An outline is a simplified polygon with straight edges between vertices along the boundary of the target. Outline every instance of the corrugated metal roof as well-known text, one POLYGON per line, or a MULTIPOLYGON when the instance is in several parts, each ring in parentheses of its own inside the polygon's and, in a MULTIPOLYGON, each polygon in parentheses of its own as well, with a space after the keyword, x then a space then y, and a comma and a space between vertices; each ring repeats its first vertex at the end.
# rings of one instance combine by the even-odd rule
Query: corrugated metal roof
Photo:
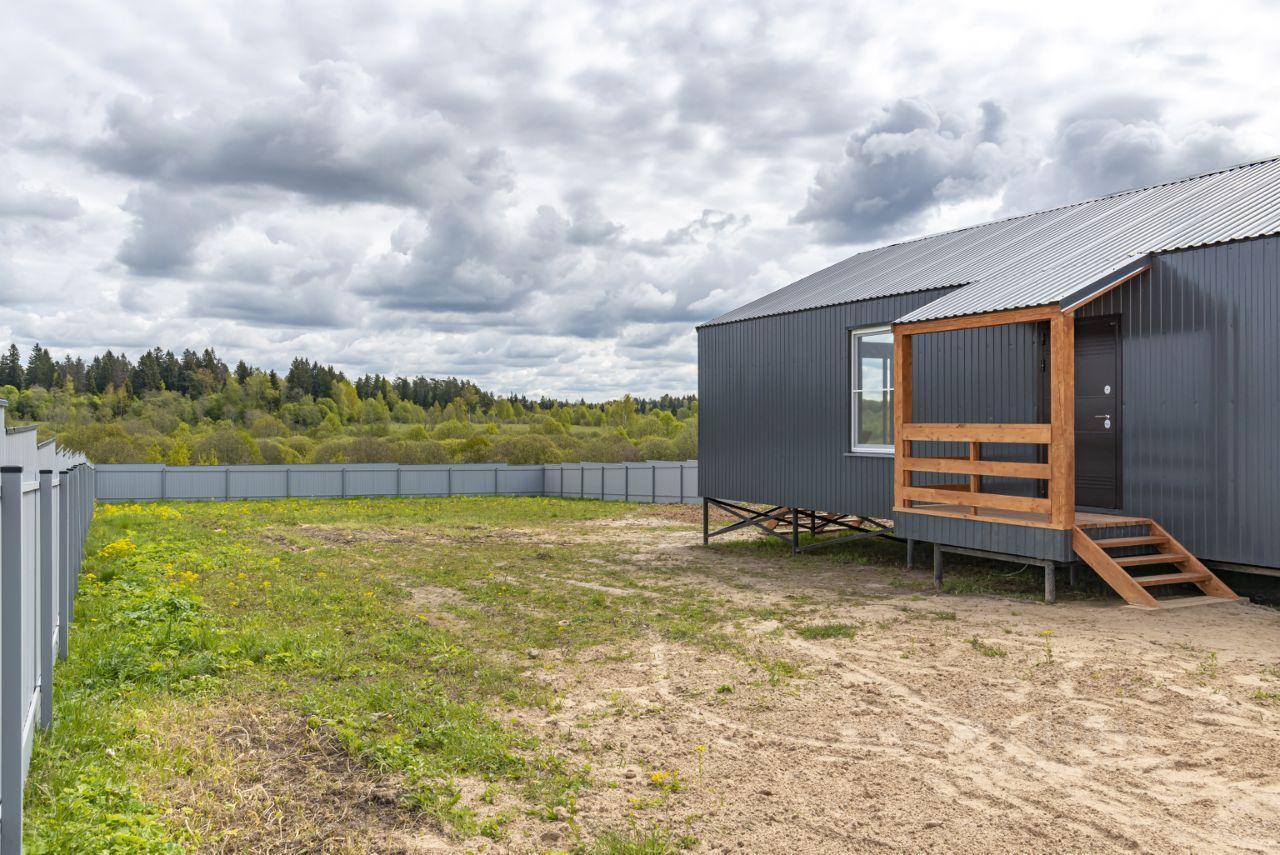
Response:
POLYGON ((917 321, 1048 304, 1060 301, 1146 254, 1280 233, 1280 158, 1274 158, 1154 186, 1123 192, 1075 204, 882 247, 860 253, 711 320, 717 324, 918 291, 963 286, 899 319, 917 321))

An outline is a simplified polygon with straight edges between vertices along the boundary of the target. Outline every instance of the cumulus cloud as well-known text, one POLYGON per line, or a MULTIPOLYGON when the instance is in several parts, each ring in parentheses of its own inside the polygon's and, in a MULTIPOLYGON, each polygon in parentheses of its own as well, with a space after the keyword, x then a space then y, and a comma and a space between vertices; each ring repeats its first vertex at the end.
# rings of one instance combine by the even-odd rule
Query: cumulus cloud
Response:
POLYGON ((134 274, 145 276, 164 276, 182 272, 192 266, 197 248, 207 234, 226 221, 230 214, 228 206, 208 196, 183 196, 166 189, 147 187, 130 194, 120 208, 132 215, 133 223, 130 235, 119 248, 116 258, 134 274))
POLYGON ((1265 144, 1241 132, 1237 122, 1201 120, 1185 124, 1172 123, 1164 114, 1164 104, 1150 97, 1113 96, 1078 106, 1062 118, 1049 144, 1044 167, 1012 186, 1005 204, 1012 210, 1029 210, 1080 200, 1206 172, 1273 154, 1265 144))
POLYGON ((496 148, 467 146, 461 131, 436 112, 419 113, 385 96, 371 76, 350 63, 327 60, 302 70, 288 94, 190 109, 130 96, 118 97, 107 111, 104 133, 84 146, 85 156, 97 166, 135 177, 181 186, 222 186, 270 188, 296 193, 321 202, 379 202, 428 206, 438 199, 459 199, 511 185, 506 165, 496 148))
POLYGON ((0 218, 34 218, 54 220, 64 220, 74 218, 83 212, 77 199, 55 189, 43 187, 37 188, 9 185, 0 185, 0 218))
POLYGON ((922 99, 900 99, 883 110, 880 115, 848 137, 841 160, 818 170, 804 206, 794 217, 798 223, 814 223, 821 239, 834 243, 861 243, 911 229, 923 215, 941 205, 989 196, 1001 190, 1016 162, 1004 139, 1007 114, 996 102, 982 102, 977 120, 969 123, 957 116, 939 112, 922 99))

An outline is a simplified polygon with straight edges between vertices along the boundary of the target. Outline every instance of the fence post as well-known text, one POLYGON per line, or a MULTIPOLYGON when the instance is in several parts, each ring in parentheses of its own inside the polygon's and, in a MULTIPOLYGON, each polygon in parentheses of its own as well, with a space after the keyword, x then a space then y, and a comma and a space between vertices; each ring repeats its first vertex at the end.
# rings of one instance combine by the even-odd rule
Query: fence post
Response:
POLYGON ((629 487, 629 476, 630 468, 629 463, 623 462, 624 470, 624 493, 623 502, 630 502, 629 487))
POLYGON ((400 464, 397 463, 395 472, 396 476, 396 497, 402 497, 401 482, 401 469, 400 464))
POLYGON ((448 467, 447 472, 447 497, 452 497, 453 493, 452 481, 453 481, 452 475, 453 471, 452 467, 448 467))
POLYGON ((0 466, 0 810, 0 855, 20 855, 22 843, 24 708, 22 686, 22 466, 0 466))
POLYGON ((38 647, 37 651, 38 683, 40 695, 39 721, 41 728, 48 728, 52 722, 52 693, 54 626, 54 612, 53 592, 55 556, 53 487, 52 482, 52 470, 39 470, 38 512, 39 538, 39 574, 37 632, 38 647))
POLYGON ((685 468, 683 462, 679 466, 679 503, 683 505, 685 503, 684 480, 684 470, 685 468))
POLYGON ((286 498, 291 498, 292 494, 291 479, 292 471, 292 467, 286 467, 285 471, 286 481, 286 498))
POLYGON ((498 475, 499 471, 496 466, 493 471, 494 478, 493 479, 493 496, 500 496, 499 489, 499 479, 498 475))
POLYGON ((229 501, 231 497, 230 483, 231 479, 231 470, 229 465, 224 470, 224 499, 229 501))
POLYGON ((70 611, 70 569, 72 560, 70 514, 70 501, 72 490, 69 470, 61 470, 59 474, 58 501, 58 528, 59 618, 58 657, 62 660, 66 659, 68 654, 70 611))
POLYGON ((656 484, 656 475, 657 469, 656 465, 651 465, 651 503, 656 503, 657 499, 656 484))
POLYGON ((347 471, 346 467, 342 467, 340 471, 341 489, 341 497, 345 499, 347 496, 347 471))
POLYGON ((160 497, 162 500, 167 499, 167 466, 163 466, 160 472, 161 478, 161 484, 160 497))

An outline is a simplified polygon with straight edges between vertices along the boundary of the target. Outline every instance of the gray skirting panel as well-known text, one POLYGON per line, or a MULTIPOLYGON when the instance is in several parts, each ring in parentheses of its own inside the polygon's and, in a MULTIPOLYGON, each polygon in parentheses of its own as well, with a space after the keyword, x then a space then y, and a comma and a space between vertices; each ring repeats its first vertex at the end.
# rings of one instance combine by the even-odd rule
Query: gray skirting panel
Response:
POLYGON ((906 512, 894 512, 895 536, 915 540, 1039 559, 1049 559, 1065 563, 1075 560, 1069 531, 977 521, 906 512))

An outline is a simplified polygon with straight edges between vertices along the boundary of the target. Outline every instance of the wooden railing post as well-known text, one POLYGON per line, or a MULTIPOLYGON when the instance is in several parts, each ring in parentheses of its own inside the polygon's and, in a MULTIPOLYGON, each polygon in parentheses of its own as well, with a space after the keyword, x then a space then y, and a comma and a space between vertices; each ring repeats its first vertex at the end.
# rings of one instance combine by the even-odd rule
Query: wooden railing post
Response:
POLYGON ((1049 449, 1050 477, 1049 483, 1050 521, 1055 528, 1069 529, 1074 526, 1075 498, 1075 370, 1074 313, 1057 313, 1050 318, 1050 336, 1051 440, 1049 449))
MULTIPOLYGON (((974 441, 969 443, 969 457, 970 461, 976 462, 980 460, 980 454, 981 442, 974 441)), ((973 493, 977 493, 981 492, 981 475, 977 474, 971 474, 969 478, 969 491, 973 493)), ((979 508, 973 505, 970 510, 975 516, 979 514, 979 508)))
POLYGON ((905 468, 905 459, 911 455, 912 443, 904 437, 903 426, 913 422, 912 376, 913 350, 911 336, 895 329, 893 338, 894 356, 893 362, 894 430, 895 461, 894 466, 894 506, 910 509, 913 503, 902 494, 903 488, 910 488, 912 481, 911 471, 905 468))

